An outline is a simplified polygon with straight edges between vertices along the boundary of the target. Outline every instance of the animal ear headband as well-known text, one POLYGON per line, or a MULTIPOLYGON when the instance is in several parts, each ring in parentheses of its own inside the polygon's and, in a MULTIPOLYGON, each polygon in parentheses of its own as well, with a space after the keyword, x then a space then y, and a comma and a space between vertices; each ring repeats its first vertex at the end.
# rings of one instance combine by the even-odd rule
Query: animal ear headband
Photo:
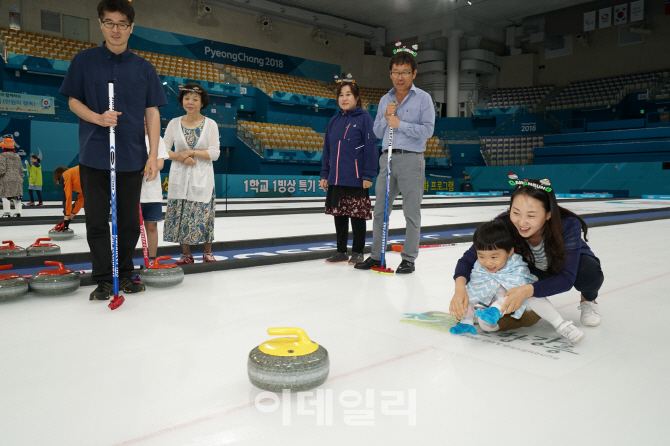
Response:
POLYGON ((412 45, 411 49, 410 49, 405 46, 400 47, 402 45, 400 41, 398 41, 394 44, 397 48, 393 50, 393 54, 396 54, 400 52, 407 52, 411 54, 415 57, 417 56, 418 44, 412 45))
POLYGON ((537 182, 531 181, 527 179, 520 180, 518 176, 512 172, 508 172, 509 184, 513 186, 530 186, 536 189, 546 191, 544 192, 550 193, 554 190, 551 186, 551 181, 547 178, 542 179, 537 182))
POLYGON ((202 94, 202 89, 196 86, 194 87, 189 88, 185 88, 183 85, 179 84, 178 87, 180 91, 188 92, 192 92, 200 94, 202 94))
POLYGON ((349 83, 355 83, 355 81, 351 73, 350 73, 348 74, 347 74, 346 78, 341 78, 337 75, 334 75, 335 81, 339 84, 344 82, 349 83))

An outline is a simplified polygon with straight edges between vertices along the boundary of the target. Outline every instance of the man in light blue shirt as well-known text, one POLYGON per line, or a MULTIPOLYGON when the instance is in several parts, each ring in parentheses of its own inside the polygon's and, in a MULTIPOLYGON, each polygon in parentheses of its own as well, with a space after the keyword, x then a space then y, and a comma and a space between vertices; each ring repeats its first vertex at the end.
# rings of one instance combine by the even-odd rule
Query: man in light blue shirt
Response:
POLYGON ((423 154, 426 148, 426 140, 433 135, 435 120, 435 112, 432 99, 429 94, 413 85, 413 81, 417 74, 417 61, 411 53, 399 50, 389 61, 390 76, 394 86, 380 101, 373 131, 379 139, 383 138, 382 148, 383 152, 379 160, 380 170, 375 190, 376 198, 374 212, 372 253, 365 262, 355 265, 356 269, 370 269, 381 264, 381 255, 385 201, 389 135, 390 128, 394 129, 390 179, 388 212, 390 217, 393 202, 399 193, 402 194, 403 210, 406 222, 405 244, 401 253, 402 261, 395 273, 407 274, 415 271, 415 260, 418 255, 421 223, 420 209, 425 179, 425 160, 423 154))

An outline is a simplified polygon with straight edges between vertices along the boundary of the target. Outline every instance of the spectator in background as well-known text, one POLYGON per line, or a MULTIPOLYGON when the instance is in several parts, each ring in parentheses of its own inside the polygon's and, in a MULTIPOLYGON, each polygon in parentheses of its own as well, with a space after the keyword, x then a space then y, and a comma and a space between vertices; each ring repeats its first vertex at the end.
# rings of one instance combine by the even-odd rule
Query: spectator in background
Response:
POLYGON ((329 263, 347 262, 352 265, 364 262, 363 251, 365 245, 366 221, 372 218, 372 209, 368 191, 376 174, 378 152, 377 139, 373 131, 374 122, 368 112, 362 109, 359 88, 353 81, 338 81, 337 96, 341 111, 330 120, 324 139, 320 188, 327 192, 325 213, 334 216, 337 240, 337 252, 325 261, 329 263), (347 251, 349 220, 353 231, 352 255, 350 260, 347 251))
POLYGON ((21 217, 21 212, 22 208, 21 197, 23 193, 23 179, 24 175, 20 157, 15 151, 14 141, 10 138, 5 138, 0 144, 2 151, 0 154, 0 198, 2 198, 3 210, 3 218, 12 217, 10 201, 14 204, 14 217, 21 217))
POLYGON ((180 243, 182 251, 181 257, 176 263, 181 265, 195 263, 189 246, 204 243, 203 263, 216 261, 212 252, 212 243, 214 239, 214 224, 216 207, 213 162, 219 158, 220 152, 219 132, 216 122, 202 115, 200 111, 209 105, 209 95, 199 84, 189 83, 180 87, 179 102, 186 111, 186 115, 172 119, 166 128, 164 140, 169 156, 172 161, 169 176, 168 202, 163 233, 164 241, 180 243))
POLYGON ((29 188, 28 188, 30 199, 28 206, 36 206, 33 196, 33 191, 35 191, 39 201, 38 206, 43 206, 43 202, 41 193, 43 182, 42 177, 41 160, 35 154, 31 154, 30 161, 25 160, 26 168, 29 174, 29 188))

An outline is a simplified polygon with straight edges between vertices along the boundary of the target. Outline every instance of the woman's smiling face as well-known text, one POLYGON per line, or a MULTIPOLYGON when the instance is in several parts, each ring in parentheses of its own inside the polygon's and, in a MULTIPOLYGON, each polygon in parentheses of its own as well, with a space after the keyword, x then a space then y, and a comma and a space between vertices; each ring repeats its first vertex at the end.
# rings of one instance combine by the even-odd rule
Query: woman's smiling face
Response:
POLYGON ((527 239, 537 235, 541 238, 546 222, 551 218, 551 213, 546 211, 541 201, 524 194, 520 194, 514 198, 510 211, 510 219, 518 231, 521 236, 527 239))

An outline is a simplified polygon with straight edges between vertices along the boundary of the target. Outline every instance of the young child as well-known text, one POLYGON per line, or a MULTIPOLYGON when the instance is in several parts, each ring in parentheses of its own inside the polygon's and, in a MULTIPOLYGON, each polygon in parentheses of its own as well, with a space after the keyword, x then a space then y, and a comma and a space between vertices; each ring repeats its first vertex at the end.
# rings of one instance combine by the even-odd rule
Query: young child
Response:
POLYGON ((0 144, 2 151, 0 154, 0 198, 2 198, 3 209, 3 213, 2 217, 12 217, 11 211, 10 199, 14 204, 14 217, 20 217, 22 208, 21 199, 23 192, 23 179, 24 175, 20 157, 15 151, 14 140, 11 138, 5 138, 0 144))
POLYGON ((43 202, 41 192, 43 183, 42 180, 42 171, 40 163, 41 160, 35 154, 31 154, 29 164, 28 160, 25 160, 26 167, 29 174, 29 188, 28 188, 30 199, 28 206, 36 206, 33 196, 33 191, 36 192, 39 202, 37 206, 43 206, 43 202))
MULTIPOLYGON (((514 240, 505 223, 501 221, 492 221, 483 224, 476 230, 473 239, 478 259, 471 273, 470 281, 466 286, 469 298, 468 310, 460 323, 450 329, 453 334, 471 333, 477 334, 473 324, 475 314, 479 319, 479 325, 482 330, 490 332, 498 330, 498 320, 503 316, 499 311, 506 299, 507 290, 537 281, 536 277, 530 273, 527 265, 519 255, 514 253, 514 240), (486 308, 474 311, 476 307, 482 306, 486 308)), ((515 318, 520 318, 527 305, 541 317, 551 323, 558 333, 573 344, 580 342, 586 336, 570 321, 565 321, 547 299, 531 297, 511 316, 515 318)))
MULTIPOLYGON (((152 181, 143 180, 140 199, 141 209, 144 225, 146 231, 147 245, 150 261, 154 260, 157 254, 158 236, 158 222, 162 221, 163 212, 162 209, 162 193, 160 175, 152 181)), ((164 160, 169 158, 163 139, 159 138, 157 167, 160 172, 164 165, 164 160)), ((150 149, 145 119, 145 141, 148 154, 150 149)))

